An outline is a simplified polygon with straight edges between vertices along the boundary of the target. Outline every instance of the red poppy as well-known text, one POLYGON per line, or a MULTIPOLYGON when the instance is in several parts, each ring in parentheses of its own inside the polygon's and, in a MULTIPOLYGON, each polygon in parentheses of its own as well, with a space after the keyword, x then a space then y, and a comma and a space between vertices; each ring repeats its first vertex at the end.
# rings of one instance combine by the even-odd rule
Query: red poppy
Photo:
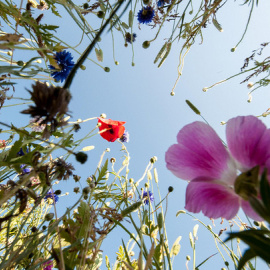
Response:
POLYGON ((110 142, 114 142, 116 139, 121 138, 125 130, 125 128, 123 125, 127 122, 120 121, 116 121, 109 119, 107 119, 99 118, 98 121, 101 125, 99 126, 100 134, 103 138, 110 142))

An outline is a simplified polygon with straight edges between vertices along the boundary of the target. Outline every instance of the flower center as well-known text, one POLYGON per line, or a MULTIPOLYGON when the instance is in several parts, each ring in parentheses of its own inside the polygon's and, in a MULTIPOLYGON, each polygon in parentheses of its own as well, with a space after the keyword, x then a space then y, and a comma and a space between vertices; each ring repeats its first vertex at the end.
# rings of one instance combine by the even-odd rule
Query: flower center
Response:
POLYGON ((234 189, 236 193, 237 194, 242 198, 247 201, 250 197, 252 195, 256 196, 257 198, 259 186, 259 170, 260 168, 261 167, 257 166, 246 172, 241 173, 236 179, 234 185, 234 189))

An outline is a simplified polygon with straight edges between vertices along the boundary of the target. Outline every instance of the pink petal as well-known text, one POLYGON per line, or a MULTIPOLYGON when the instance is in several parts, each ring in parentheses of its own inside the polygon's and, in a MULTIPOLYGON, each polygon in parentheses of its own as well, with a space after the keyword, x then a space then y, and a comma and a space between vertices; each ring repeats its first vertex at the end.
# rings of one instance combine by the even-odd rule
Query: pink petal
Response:
POLYGON ((233 189, 228 186, 223 185, 223 183, 219 181, 212 180, 201 178, 192 181, 188 184, 186 192, 186 204, 185 208, 189 211, 194 213, 198 213, 201 211, 207 217, 216 219, 221 217, 229 220, 233 218, 237 213, 239 209, 240 203, 240 198, 234 193, 233 189))
POLYGON ((227 182, 233 183, 236 176, 236 170, 233 162, 218 136, 210 126, 202 122, 194 122, 182 128, 179 132, 177 137, 178 143, 171 146, 166 153, 165 158, 167 164, 167 168, 178 177, 187 180, 191 180, 195 178, 204 176, 210 178, 214 178, 219 179, 224 178, 227 182))
POLYGON ((241 116, 228 120, 226 132, 228 147, 232 155, 236 160, 239 164, 239 170, 244 171, 250 169, 258 165, 265 165, 266 160, 270 157, 270 130, 267 130, 265 124, 257 118, 253 116, 239 117, 241 116))
POLYGON ((242 200, 241 201, 241 206, 246 215, 253 219, 254 220, 259 221, 263 221, 263 218, 258 215, 253 209, 250 205, 248 201, 242 200))

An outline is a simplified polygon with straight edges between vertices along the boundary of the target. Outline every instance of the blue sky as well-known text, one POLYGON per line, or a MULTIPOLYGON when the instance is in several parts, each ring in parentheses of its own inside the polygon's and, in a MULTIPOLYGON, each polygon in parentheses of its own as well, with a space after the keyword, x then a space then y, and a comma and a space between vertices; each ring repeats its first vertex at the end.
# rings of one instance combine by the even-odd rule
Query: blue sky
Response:
MULTIPOLYGON (((146 25, 141 25, 141 30, 135 25, 133 30, 137 35, 137 39, 134 44, 135 58, 135 67, 131 66, 132 58, 131 46, 125 49, 123 40, 114 30, 116 59, 120 64, 115 66, 112 54, 111 33, 103 35, 100 45, 104 53, 104 61, 102 65, 110 67, 111 71, 107 73, 90 61, 85 62, 86 71, 79 70, 70 89, 73 96, 70 106, 71 115, 73 120, 90 118, 104 113, 113 120, 126 121, 125 127, 130 134, 130 142, 126 145, 131 157, 130 164, 130 177, 138 180, 143 173, 151 157, 156 155, 159 159, 155 165, 159 175, 159 187, 164 197, 167 193, 168 186, 173 186, 175 191, 169 195, 168 208, 166 222, 170 247, 178 236, 182 236, 180 253, 175 260, 175 269, 184 269, 185 255, 191 255, 192 251, 189 244, 188 234, 196 223, 192 218, 184 215, 176 218, 175 214, 179 210, 184 209, 186 182, 175 177, 166 169, 164 156, 169 146, 175 143, 177 133, 184 125, 201 119, 190 110, 184 101, 188 99, 196 105, 203 115, 220 136, 224 140, 225 128, 220 123, 238 115, 259 115, 269 108, 270 93, 269 88, 262 88, 255 92, 251 103, 246 102, 248 90, 245 84, 239 84, 245 77, 238 77, 228 82, 211 89, 205 93, 201 89, 239 72, 245 58, 251 54, 253 50, 259 48, 260 43, 269 41, 269 32, 270 18, 268 12, 270 7, 270 3, 266 1, 259 1, 259 7, 255 9, 248 31, 243 41, 234 53, 230 51, 238 42, 244 30, 248 14, 248 6, 240 6, 240 1, 236 2, 230 1, 220 11, 217 17, 224 30, 221 34, 211 23, 203 32, 204 38, 202 45, 198 39, 186 57, 183 74, 175 90, 175 96, 169 95, 177 76, 177 67, 181 43, 174 43, 171 52, 162 67, 158 69, 153 63, 155 57, 167 37, 171 26, 166 27, 162 30, 158 41, 152 43, 149 49, 143 49, 141 45, 143 41, 151 39, 154 35, 152 29, 146 25)), ((94 172, 100 156, 108 146, 111 150, 107 157, 116 157, 117 161, 115 167, 121 166, 121 145, 117 142, 109 143, 98 135, 85 142, 81 146, 94 145, 95 149, 88 153, 88 162, 84 165, 76 164, 77 174, 85 178, 94 172)), ((50 18, 50 24, 55 21, 65 25, 56 32, 66 41, 73 46, 79 42, 81 34, 66 15, 60 21, 54 17, 50 18)), ((213 240, 208 247, 209 234, 200 225, 198 233, 199 239, 197 245, 197 263, 216 252, 213 240)), ((1 119, 7 122, 11 119, 13 123, 19 125, 28 123, 28 119, 25 115, 17 119, 18 106, 1 109, 1 119)), ((70 205, 70 201, 77 196, 71 191, 75 185, 72 179, 60 185, 62 192, 69 192, 70 196, 62 197, 57 206, 60 212, 70 205)), ((83 124, 79 135, 82 136, 95 127, 97 121, 93 120, 83 124)), ((111 253, 110 238, 102 249, 110 253, 110 259, 113 263, 116 256, 111 253)), ((25 90, 25 86, 20 85, 16 90, 16 96, 28 96, 25 90)), ((221 258, 217 254, 213 260, 217 265, 216 269, 223 267, 221 258)), ((114 243, 121 244, 118 231, 112 234, 114 243)), ((211 221, 198 213, 196 217, 210 225, 211 221)), ((211 260, 199 269, 210 269, 211 260)), ((80 46, 80 51, 87 46, 86 38, 80 46)), ((78 55, 70 50, 74 56, 74 60, 78 60, 78 55)), ((264 122, 269 126, 269 119, 265 117, 264 122)), ((217 234, 220 229, 216 220, 217 234)), ((19 110, 23 110, 26 106, 21 106, 19 110)), ((93 52, 91 58, 95 59, 93 52)), ((121 236, 125 237, 121 230, 121 236)))

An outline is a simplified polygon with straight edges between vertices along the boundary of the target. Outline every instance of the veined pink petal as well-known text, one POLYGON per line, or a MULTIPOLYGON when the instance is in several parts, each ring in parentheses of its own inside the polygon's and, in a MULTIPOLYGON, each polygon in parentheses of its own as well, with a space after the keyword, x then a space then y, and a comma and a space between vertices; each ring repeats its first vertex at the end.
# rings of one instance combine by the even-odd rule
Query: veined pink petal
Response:
POLYGON ((229 220, 235 217, 239 209, 240 205, 240 198, 235 194, 233 189, 228 186, 223 185, 223 182, 201 178, 199 178, 190 182, 187 187, 186 194, 186 204, 185 208, 189 211, 194 213, 198 213, 201 211, 207 217, 216 219, 221 217, 229 220))
POLYGON ((171 146, 166 153, 165 158, 168 169, 179 178, 187 180, 191 180, 195 178, 204 176, 213 179, 223 179, 229 183, 233 183, 236 176, 236 169, 230 156, 215 131, 208 125, 202 122, 194 122, 182 128, 178 134, 177 139, 178 143, 171 146))
POLYGON ((238 162, 239 168, 241 171, 245 171, 254 167, 258 165, 264 166, 266 161, 270 155, 270 131, 266 129, 266 126, 257 118, 253 116, 239 116, 228 121, 226 129, 226 134, 229 151, 230 151, 234 159, 238 162))
POLYGON ((263 218, 258 215, 253 209, 250 205, 248 201, 242 200, 241 201, 241 206, 246 215, 253 219, 254 220, 259 221, 263 221, 263 218))

